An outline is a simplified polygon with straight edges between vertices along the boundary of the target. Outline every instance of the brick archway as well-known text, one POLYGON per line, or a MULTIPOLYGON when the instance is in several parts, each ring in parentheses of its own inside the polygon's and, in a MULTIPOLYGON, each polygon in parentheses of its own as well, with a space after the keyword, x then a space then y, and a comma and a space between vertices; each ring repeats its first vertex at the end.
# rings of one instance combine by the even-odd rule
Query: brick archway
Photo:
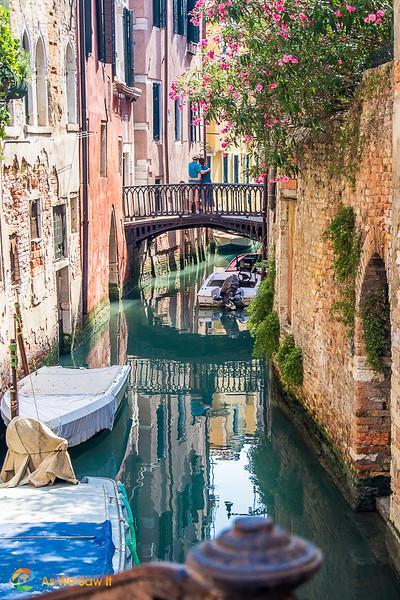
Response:
POLYGON ((364 492, 360 494, 360 509, 374 509, 376 497, 390 495, 391 437, 390 397, 391 391, 391 340, 389 291, 385 263, 376 251, 370 257, 366 265, 360 289, 355 326, 355 351, 353 361, 354 391, 354 411, 351 456, 364 492), (383 372, 374 372, 368 361, 361 313, 368 304, 372 306, 379 305, 383 314, 387 315, 384 326, 386 340, 385 349, 382 354, 383 372))

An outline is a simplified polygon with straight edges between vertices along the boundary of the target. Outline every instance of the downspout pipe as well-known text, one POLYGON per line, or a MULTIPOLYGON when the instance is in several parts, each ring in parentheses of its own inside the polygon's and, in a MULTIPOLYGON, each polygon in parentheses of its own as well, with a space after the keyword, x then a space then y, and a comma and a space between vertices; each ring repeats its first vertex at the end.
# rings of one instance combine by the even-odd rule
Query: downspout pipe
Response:
POLYGON ((164 125, 163 132, 164 160, 164 184, 170 184, 169 153, 168 119, 168 110, 169 88, 169 63, 168 31, 168 21, 169 15, 168 6, 168 2, 165 2, 165 10, 164 21, 165 25, 164 34, 164 84, 163 121, 164 125))
POLYGON ((86 76, 86 38, 85 15, 85 0, 79 0, 79 43, 80 77, 81 141, 81 171, 82 175, 81 182, 81 195, 82 217, 81 237, 82 265, 82 306, 83 318, 86 319, 88 314, 88 294, 89 278, 88 274, 89 260, 89 242, 88 238, 89 232, 88 203, 88 138, 87 115, 87 99, 86 76))

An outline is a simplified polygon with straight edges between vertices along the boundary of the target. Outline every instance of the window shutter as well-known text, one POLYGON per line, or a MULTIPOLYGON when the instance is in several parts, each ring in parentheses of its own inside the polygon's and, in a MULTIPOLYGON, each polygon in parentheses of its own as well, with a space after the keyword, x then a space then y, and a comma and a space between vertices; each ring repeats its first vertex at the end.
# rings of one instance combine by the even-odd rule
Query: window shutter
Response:
POLYGON ((179 5, 181 0, 173 0, 173 29, 174 33, 178 34, 179 32, 179 5))
POLYGON ((162 0, 153 0, 153 26, 159 28, 161 23, 160 6, 160 1, 162 0))
POLYGON ((112 64, 115 69, 115 0, 104 0, 104 46, 105 50, 104 55, 104 62, 108 64, 112 64))
POLYGON ((128 86, 132 87, 134 84, 134 28, 133 30, 134 15, 133 11, 128 9, 124 8, 124 34, 125 38, 124 41, 125 63, 125 81, 128 86))
POLYGON ((200 34, 199 27, 194 25, 191 21, 192 17, 190 13, 194 10, 195 6, 195 0, 187 0, 187 33, 188 41, 196 44, 199 42, 200 34))
POLYGON ((161 29, 166 27, 167 19, 167 7, 166 0, 159 0, 160 2, 160 25, 161 29))
POLYGON ((181 2, 181 34, 183 35, 187 35, 187 0, 180 0, 181 2))
POLYGON ((95 0, 96 10, 96 22, 97 36, 97 40, 98 60, 104 62, 104 25, 103 4, 103 0, 95 0))
POLYGON ((160 140, 160 84, 156 83, 153 83, 153 139, 157 141, 160 140))
POLYGON ((93 48, 92 47, 92 34, 93 36, 92 27, 92 11, 91 0, 85 0, 85 6, 84 4, 85 12, 85 48, 86 56, 92 53, 93 48))

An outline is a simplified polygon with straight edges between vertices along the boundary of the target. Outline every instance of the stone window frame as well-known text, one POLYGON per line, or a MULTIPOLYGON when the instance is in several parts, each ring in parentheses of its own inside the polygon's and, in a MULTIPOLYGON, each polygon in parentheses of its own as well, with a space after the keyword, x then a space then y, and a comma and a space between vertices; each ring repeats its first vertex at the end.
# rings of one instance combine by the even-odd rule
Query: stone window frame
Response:
POLYGON ((9 236, 10 265, 10 273, 11 283, 13 287, 17 286, 21 283, 20 269, 18 247, 18 238, 16 233, 14 233, 9 236))
POLYGON ((67 125, 76 125, 78 121, 77 84, 77 69, 76 54, 74 46, 71 40, 68 40, 66 45, 64 58, 65 70, 65 97, 66 119, 67 125))
POLYGON ((79 191, 75 192, 71 192, 69 198, 69 216, 70 228, 71 234, 79 233, 80 229, 80 202, 79 191))
POLYGON ((29 204, 29 223, 30 239, 31 243, 33 242, 37 242, 41 240, 43 236, 43 226, 42 219, 43 209, 43 205, 41 197, 35 197, 30 199, 29 204), (35 203, 37 207, 36 226, 38 235, 36 236, 32 236, 32 225, 34 220, 35 220, 32 216, 32 208, 35 203))
POLYGON ((49 105, 48 82, 48 62, 45 43, 43 36, 40 32, 35 45, 34 63, 36 108, 36 125, 40 127, 47 127, 49 124, 49 105))
POLYGON ((28 90, 26 96, 22 99, 23 105, 24 123, 29 126, 34 126, 36 122, 36 93, 35 70, 33 62, 32 43, 31 37, 27 28, 24 28, 21 38, 21 46, 29 54, 29 65, 31 72, 31 76, 28 78, 27 85, 28 90))

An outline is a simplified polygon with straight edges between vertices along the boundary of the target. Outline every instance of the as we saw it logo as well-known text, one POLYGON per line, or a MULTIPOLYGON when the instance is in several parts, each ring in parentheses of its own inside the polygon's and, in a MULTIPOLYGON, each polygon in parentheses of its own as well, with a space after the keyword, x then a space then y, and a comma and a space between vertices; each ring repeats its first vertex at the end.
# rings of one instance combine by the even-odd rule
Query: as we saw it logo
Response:
POLYGON ((11 581, 15 589, 21 592, 27 592, 32 589, 32 586, 26 583, 30 580, 31 572, 29 568, 22 568, 15 570, 11 577, 11 581))

